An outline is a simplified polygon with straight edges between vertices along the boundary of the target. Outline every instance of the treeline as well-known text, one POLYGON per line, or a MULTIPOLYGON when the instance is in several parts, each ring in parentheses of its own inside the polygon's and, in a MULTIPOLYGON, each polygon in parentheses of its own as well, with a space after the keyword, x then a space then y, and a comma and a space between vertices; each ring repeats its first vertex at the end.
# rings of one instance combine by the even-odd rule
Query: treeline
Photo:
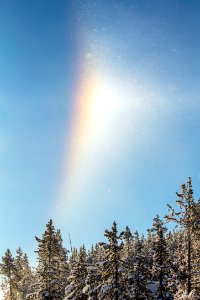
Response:
POLYGON ((153 220, 153 225, 147 232, 146 236, 131 232, 128 225, 123 232, 119 233, 115 222, 110 230, 105 230, 105 236, 108 242, 100 242, 87 251, 84 245, 78 249, 74 248, 69 251, 64 248, 60 231, 55 229, 51 219, 46 226, 46 230, 41 238, 36 237, 38 244, 37 254, 38 258, 37 268, 30 268, 27 255, 19 248, 14 257, 9 249, 2 258, 0 269, 2 280, 2 287, 5 300, 23 300, 27 299, 66 300, 93 300, 97 299, 120 300, 139 299, 143 300, 160 299, 166 300, 175 299, 200 299, 200 201, 194 201, 191 179, 189 177, 187 184, 183 184, 180 193, 176 193, 177 197, 177 210, 169 206, 169 212, 162 221, 157 215, 153 220), (169 232, 165 226, 165 222, 175 222, 178 226, 173 232, 169 232))

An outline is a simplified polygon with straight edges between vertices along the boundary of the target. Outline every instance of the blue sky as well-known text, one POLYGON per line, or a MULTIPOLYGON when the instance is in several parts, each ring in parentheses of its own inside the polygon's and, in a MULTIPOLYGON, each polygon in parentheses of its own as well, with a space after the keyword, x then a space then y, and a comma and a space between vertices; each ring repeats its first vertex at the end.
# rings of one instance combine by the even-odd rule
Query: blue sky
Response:
POLYGON ((35 235, 41 235, 49 218, 53 218, 56 227, 61 228, 64 240, 68 246, 68 231, 70 231, 73 244, 78 246, 84 243, 88 246, 102 239, 104 230, 116 220, 121 230, 128 224, 133 231, 137 229, 142 233, 151 226, 153 217, 157 214, 163 216, 166 212, 166 204, 175 202, 175 193, 188 176, 192 177, 196 198, 199 194, 200 168, 199 154, 200 150, 199 132, 200 96, 199 80, 200 76, 200 3, 196 1, 88 1, 66 1, 6 1, 0 3, 0 193, 1 213, 0 217, 1 255, 9 248, 14 252, 19 245, 28 253, 32 262, 37 245, 34 239, 35 235), (100 101, 97 118, 99 123, 95 125, 93 131, 95 138, 82 136, 85 146, 79 153, 81 160, 75 158, 77 165, 72 178, 62 174, 63 165, 71 158, 67 151, 73 129, 74 104, 76 91, 84 84, 85 69, 97 73, 104 79, 99 93, 105 98, 100 101), (64 188, 60 183, 66 180, 73 181, 75 188, 68 192, 68 186, 64 187, 65 193, 59 192, 64 188), (116 107, 117 100, 120 105, 116 107))

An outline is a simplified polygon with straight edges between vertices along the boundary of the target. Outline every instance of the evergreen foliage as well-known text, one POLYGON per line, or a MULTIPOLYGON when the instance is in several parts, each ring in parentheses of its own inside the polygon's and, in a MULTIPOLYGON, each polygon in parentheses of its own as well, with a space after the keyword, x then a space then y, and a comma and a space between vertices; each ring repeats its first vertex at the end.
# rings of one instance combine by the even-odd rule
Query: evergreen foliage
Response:
POLYGON ((199 287, 199 283, 195 278, 195 273, 196 275, 195 268, 196 264, 195 259, 195 242, 197 239, 197 233, 199 233, 200 222, 199 205, 194 200, 193 196, 193 192, 191 178, 189 177, 186 186, 184 183, 181 187, 181 193, 176 193, 178 198, 176 201, 179 207, 179 211, 176 212, 172 206, 168 205, 170 213, 166 217, 167 221, 172 221, 178 224, 180 228, 184 230, 184 234, 186 239, 186 243, 184 245, 186 248, 184 252, 186 261, 185 260, 186 267, 185 272, 185 276, 186 281, 184 282, 187 295, 191 293, 193 286, 194 285, 199 287))
POLYGON ((4 255, 2 258, 2 262, 0 266, 1 270, 1 275, 3 275, 3 279, 2 288, 5 294, 6 298, 7 299, 11 300, 15 300, 17 298, 16 295, 17 287, 16 289, 17 283, 17 270, 14 262, 15 262, 11 252, 8 248, 4 255))
POLYGON ((30 265, 29 264, 28 258, 26 254, 24 254, 21 248, 18 248, 16 251, 16 256, 14 261, 16 270, 17 270, 17 277, 16 288, 17 294, 16 292, 17 299, 21 300, 25 300, 26 299, 26 295, 30 293, 31 291, 31 287, 34 281, 34 280, 30 265))
POLYGON ((43 235, 41 239, 36 237, 38 244, 38 250, 36 251, 38 254, 38 267, 37 271, 38 275, 38 288, 36 294, 38 299, 43 299, 52 300, 52 299, 59 300, 64 298, 64 292, 67 281, 68 270, 67 269, 67 261, 66 250, 63 248, 61 236, 59 231, 56 232, 51 219, 46 226, 46 230, 43 235))
POLYGON ((82 248, 81 246, 79 253, 76 255, 71 264, 71 268, 70 273, 68 280, 69 280, 69 284, 66 286, 65 295, 65 300, 83 300, 88 298, 86 297, 83 289, 84 289, 86 282, 87 271, 86 262, 86 251, 84 245, 82 248))
POLYGON ((165 236, 165 234, 167 230, 159 216, 156 216, 153 221, 155 221, 153 223, 152 232, 154 233, 155 237, 152 250, 153 250, 153 257, 152 274, 152 278, 157 284, 156 294, 157 298, 163 300, 168 298, 166 297, 169 297, 168 289, 167 284, 168 286, 168 279, 170 271, 169 253, 167 248, 167 244, 165 236))
POLYGON ((9 249, 5 252, 0 265, 0 270, 4 300, 101 300, 162 300, 200 300, 200 200, 196 202, 193 197, 192 183, 190 177, 186 185, 182 184, 181 193, 176 193, 177 197, 178 211, 169 205, 169 213, 166 217, 167 222, 172 221, 177 225, 177 229, 169 233, 158 215, 154 218, 152 227, 147 231, 147 235, 140 235, 137 231, 133 234, 128 225, 123 232, 118 233, 116 221, 113 224, 111 230, 105 230, 105 236, 108 242, 101 242, 93 246, 87 252, 84 245, 80 249, 72 248, 70 256, 64 246, 60 231, 55 229, 51 220, 47 223, 45 231, 41 238, 36 237, 38 244, 37 254, 38 258, 38 265, 34 270, 30 267, 27 255, 19 247, 14 257, 9 249))
POLYGON ((105 251, 105 255, 104 260, 100 262, 100 270, 102 281, 102 283, 99 295, 99 299, 112 299, 116 300, 120 299, 121 290, 120 281, 121 278, 120 271, 121 262, 120 257, 120 253, 122 249, 122 245, 119 244, 119 242, 120 236, 118 236, 117 225, 114 221, 111 231, 107 230, 106 229, 104 234, 107 239, 108 239, 108 243, 101 243, 101 245, 104 249, 105 251))

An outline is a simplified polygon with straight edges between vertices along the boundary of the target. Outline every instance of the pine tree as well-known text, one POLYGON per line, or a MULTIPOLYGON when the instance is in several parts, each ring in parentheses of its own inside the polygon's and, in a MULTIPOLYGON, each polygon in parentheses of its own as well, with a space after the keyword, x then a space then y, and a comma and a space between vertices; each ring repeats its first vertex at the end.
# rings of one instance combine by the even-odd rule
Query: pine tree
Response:
POLYGON ((133 255, 134 257, 133 250, 133 235, 130 230, 128 226, 126 226, 125 231, 121 232, 120 237, 121 238, 123 242, 123 246, 121 250, 121 258, 122 264, 120 269, 122 278, 121 281, 121 291, 122 289, 123 297, 126 299, 131 299, 130 294, 130 287, 132 279, 130 278, 133 276, 131 276, 133 268, 133 255))
POLYGON ((88 254, 87 259, 87 275, 85 283, 85 286, 83 290, 85 292, 83 293, 87 295, 88 300, 97 300, 98 298, 99 290, 99 286, 101 283, 101 277, 98 266, 99 252, 99 247, 96 245, 94 249, 93 244, 88 254))
POLYGON ((87 298, 84 292, 85 282, 87 274, 86 257, 86 251, 84 245, 82 248, 81 246, 79 253, 76 254, 71 262, 71 267, 70 274, 68 278, 68 285, 66 286, 65 293, 65 300, 82 300, 87 299, 87 298))
POLYGON ((16 298, 15 294, 17 287, 17 272, 14 259, 10 250, 8 248, 7 250, 2 258, 2 262, 0 265, 0 271, 3 278, 2 288, 4 292, 5 293, 3 294, 8 296, 6 298, 10 300, 15 300, 16 298))
POLYGON ((192 259, 193 257, 192 274, 192 285, 196 292, 196 293, 200 295, 200 199, 199 199, 196 204, 196 221, 197 225, 193 233, 193 241, 192 239, 193 245, 193 252, 192 259))
POLYGON ((129 282, 128 289, 128 299, 143 300, 150 300, 151 298, 151 294, 148 285, 149 273, 148 266, 146 263, 146 256, 145 256, 143 240, 141 240, 137 231, 136 231, 133 236, 131 261, 130 264, 130 268, 128 274, 128 284, 129 282))
POLYGON ((130 229, 127 225, 125 231, 121 232, 120 237, 123 241, 124 243, 123 252, 125 252, 128 257, 131 249, 131 245, 133 240, 133 234, 132 234, 130 229))
POLYGON ((68 283, 68 277, 70 273, 69 270, 68 257, 68 253, 69 251, 65 248, 63 246, 63 241, 61 236, 60 229, 59 231, 58 229, 56 233, 59 245, 59 275, 61 294, 64 295, 65 293, 65 288, 68 283))
MULTIPOLYGON (((151 230, 149 228, 147 231, 147 237, 148 238, 144 239, 143 243, 144 247, 144 254, 146 258, 146 265, 148 270, 150 270, 152 269, 153 261, 153 247, 155 239, 155 237, 151 230)), ((149 278, 149 282, 151 278, 150 279, 151 275, 149 278)))
POLYGON ((193 266, 195 265, 194 256, 194 238, 196 233, 199 229, 200 221, 200 216, 198 206, 195 202, 193 197, 192 182, 189 176, 186 186, 184 183, 181 187, 181 193, 176 193, 178 200, 175 200, 179 207, 179 211, 176 213, 172 206, 168 205, 170 214, 166 216, 167 221, 172 221, 178 224, 180 228, 184 230, 186 237, 186 242, 187 242, 185 255, 186 259, 187 268, 186 273, 187 278, 186 287, 187 295, 189 295, 192 290, 193 286, 194 270, 193 266))
POLYGON ((87 297, 88 300, 96 300, 98 299, 98 295, 99 289, 98 289, 100 278, 100 276, 98 268, 94 263, 92 265, 92 263, 87 266, 87 276, 85 282, 85 287, 83 288, 83 292, 87 297))
POLYGON ((153 259, 152 274, 153 280, 157 282, 158 283, 157 292, 156 290, 157 299, 163 299, 161 300, 167 299, 168 295, 167 287, 168 283, 169 271, 169 255, 166 242, 165 235, 167 231, 167 229, 163 224, 162 220, 157 215, 154 219, 153 226, 151 230, 154 233, 155 237, 153 245, 153 259))
POLYGON ((171 231, 166 234, 166 240, 169 257, 168 262, 169 260, 170 266, 168 278, 168 288, 172 296, 173 295, 177 292, 177 289, 180 283, 181 277, 180 261, 181 257, 182 249, 180 249, 181 244, 183 243, 179 243, 180 237, 180 232, 175 231, 171 232, 171 231))
POLYGON ((105 230, 105 236, 108 240, 108 244, 104 243, 100 243, 103 247, 105 251, 105 260, 100 263, 100 269, 102 281, 102 284, 101 289, 99 295, 99 299, 108 299, 119 300, 121 295, 120 279, 120 271, 121 261, 120 254, 122 247, 123 246, 119 244, 120 236, 118 236, 117 226, 116 222, 114 222, 111 231, 105 230))
POLYGON ((38 244, 38 250, 36 251, 38 254, 38 262, 39 262, 37 271, 38 275, 38 282, 39 286, 37 291, 37 295, 38 299, 44 299, 51 300, 53 299, 58 300, 63 299, 64 295, 64 290, 66 282, 66 279, 63 277, 66 264, 66 260, 65 251, 62 245, 62 241, 61 237, 60 232, 56 232, 52 222, 52 219, 46 224, 46 229, 41 239, 36 237, 38 244))
POLYGON ((24 254, 20 247, 16 250, 16 256, 14 260, 17 276, 16 291, 16 299, 24 300, 26 297, 31 291, 31 286, 33 282, 33 275, 30 267, 29 264, 28 258, 26 254, 24 254))

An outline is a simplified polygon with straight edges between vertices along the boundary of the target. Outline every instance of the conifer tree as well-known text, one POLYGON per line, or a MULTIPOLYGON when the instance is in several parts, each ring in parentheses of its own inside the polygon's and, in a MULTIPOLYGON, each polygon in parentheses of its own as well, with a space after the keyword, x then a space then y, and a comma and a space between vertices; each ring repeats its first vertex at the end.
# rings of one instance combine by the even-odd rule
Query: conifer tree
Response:
POLYGON ((65 248, 63 246, 63 242, 62 237, 60 231, 61 230, 57 230, 56 235, 57 235, 57 239, 59 244, 59 274, 60 284, 61 294, 64 295, 65 293, 65 288, 68 282, 68 279, 67 279, 70 273, 69 272, 68 256, 68 252, 70 252, 65 248))
POLYGON ((132 234, 130 229, 127 225, 125 231, 121 232, 120 237, 123 241, 124 243, 123 252, 125 252, 128 257, 131 247, 131 246, 133 239, 133 234, 132 234))
MULTIPOLYGON (((143 249, 146 259, 146 265, 148 270, 150 270, 152 269, 153 261, 153 248, 155 237, 151 230, 149 228, 147 231, 147 236, 144 240, 143 242, 144 250, 143 249)), ((149 279, 150 281, 150 278, 149 279)))
POLYGON ((199 199, 196 204, 196 221, 197 225, 193 234, 193 252, 192 256, 193 260, 192 273, 192 285, 195 290, 195 293, 200 295, 200 199, 199 199))
POLYGON ((93 245, 92 245, 91 249, 88 254, 87 259, 87 275, 85 283, 85 286, 83 290, 86 295, 87 295, 88 299, 89 300, 97 300, 98 298, 99 290, 99 286, 101 282, 101 277, 98 266, 98 262, 99 256, 98 257, 99 251, 99 249, 97 245, 96 245, 95 249, 93 245))
POLYGON ((153 227, 147 231, 147 236, 140 236, 136 231, 133 235, 128 227, 119 235, 115 221, 111 230, 106 230, 104 235, 109 240, 105 243, 98 243, 87 252, 84 245, 79 250, 71 248, 71 255, 68 262, 68 251, 64 248, 60 231, 55 229, 51 219, 46 226, 46 230, 40 239, 36 237, 38 244, 38 265, 35 270, 30 268, 27 255, 18 247, 14 258, 11 251, 7 250, 0 265, 1 280, 4 293, 4 300, 113 300, 173 300, 200 300, 200 201, 194 202, 191 180, 189 177, 187 184, 182 186, 181 193, 176 193, 177 197, 178 211, 169 206, 170 213, 166 217, 167 221, 173 221, 178 224, 177 229, 169 233, 159 217, 154 218, 153 227))
POLYGON ((70 274, 68 278, 68 285, 66 286, 65 293, 65 300, 82 300, 87 299, 87 297, 84 292, 85 282, 87 274, 86 259, 86 251, 84 245, 82 248, 81 246, 79 253, 76 254, 78 255, 75 255, 71 264, 70 274))
POLYGON ((26 254, 24 254, 20 247, 16 250, 16 256, 14 260, 17 276, 16 291, 16 298, 22 300, 26 299, 26 297, 31 291, 31 287, 33 283, 33 275, 30 267, 29 264, 28 258, 26 254))
POLYGON ((157 215, 154 219, 153 225, 152 229, 151 229, 155 236, 154 242, 153 245, 153 260, 152 273, 152 277, 154 281, 157 281, 158 285, 157 292, 156 290, 157 299, 163 299, 161 300, 167 299, 168 296, 167 289, 169 273, 169 255, 166 241, 165 236, 167 229, 163 224, 162 220, 157 215))
POLYGON ((61 237, 60 232, 56 232, 52 222, 52 219, 46 224, 46 229, 41 239, 36 237, 38 244, 38 250, 36 251, 38 254, 38 262, 39 262, 37 271, 38 275, 38 281, 39 287, 37 293, 38 299, 57 300, 63 299, 64 295, 64 290, 66 282, 65 278, 63 278, 66 261, 65 251, 62 245, 62 241, 61 237))
POLYGON ((75 260, 76 260, 78 256, 78 252, 77 248, 73 247, 75 248, 71 249, 71 254, 69 258, 69 270, 71 270, 71 266, 75 260))
POLYGON ((186 186, 184 183, 181 187, 181 193, 176 193, 178 198, 176 201, 179 207, 179 211, 177 212, 173 209, 171 205, 168 205, 170 214, 166 216, 167 221, 172 221, 178 224, 180 228, 185 231, 187 245, 186 246, 186 252, 185 254, 187 267, 186 274, 187 278, 186 287, 187 295, 189 295, 192 290, 192 284, 194 271, 193 266, 195 262, 193 261, 194 253, 194 238, 195 234, 199 229, 200 222, 200 218, 198 206, 194 200, 193 195, 192 182, 189 176, 186 186))
POLYGON ((168 288, 172 296, 173 295, 177 292, 177 289, 180 283, 181 277, 180 270, 181 272, 180 266, 180 262, 182 250, 180 246, 184 245, 182 244, 184 243, 179 243, 180 237, 180 232, 175 231, 171 232, 171 231, 166 234, 166 240, 169 257, 168 262, 169 260, 170 266, 168 278, 168 288))
POLYGON ((128 274, 128 295, 127 299, 144 300, 149 300, 151 299, 151 295, 150 291, 148 287, 149 273, 148 266, 146 263, 146 256, 145 256, 143 240, 141 240, 137 231, 134 234, 132 244, 132 250, 131 257, 130 266, 128 274))
POLYGON ((8 249, 7 250, 2 258, 2 262, 0 265, 0 272, 3 277, 3 281, 2 286, 4 293, 4 295, 7 295, 7 299, 11 300, 15 300, 16 299, 15 294, 17 283, 16 277, 17 273, 16 267, 15 265, 14 258, 12 255, 11 251, 8 249))
POLYGON ((119 300, 120 298, 121 291, 120 282, 120 269, 121 263, 120 254, 122 247, 123 246, 119 244, 120 236, 118 236, 117 225, 114 221, 111 231, 107 230, 105 230, 105 237, 107 237, 108 241, 108 243, 100 243, 103 247, 105 251, 105 260, 101 262, 100 267, 102 282, 101 290, 100 291, 99 295, 99 299, 108 299, 119 300))
POLYGON ((121 288, 123 295, 126 299, 130 299, 130 288, 132 280, 133 260, 134 253, 133 250, 133 235, 130 230, 128 226, 126 226, 125 231, 121 232, 120 237, 121 238, 123 242, 123 246, 121 252, 121 258, 122 264, 120 269, 121 271, 122 280, 121 281, 121 288))
POLYGON ((96 263, 92 263, 87 266, 87 276, 85 282, 85 287, 83 288, 83 292, 87 297, 88 300, 96 300, 98 299, 99 287, 98 289, 100 278, 100 276, 98 268, 95 264, 96 263))

